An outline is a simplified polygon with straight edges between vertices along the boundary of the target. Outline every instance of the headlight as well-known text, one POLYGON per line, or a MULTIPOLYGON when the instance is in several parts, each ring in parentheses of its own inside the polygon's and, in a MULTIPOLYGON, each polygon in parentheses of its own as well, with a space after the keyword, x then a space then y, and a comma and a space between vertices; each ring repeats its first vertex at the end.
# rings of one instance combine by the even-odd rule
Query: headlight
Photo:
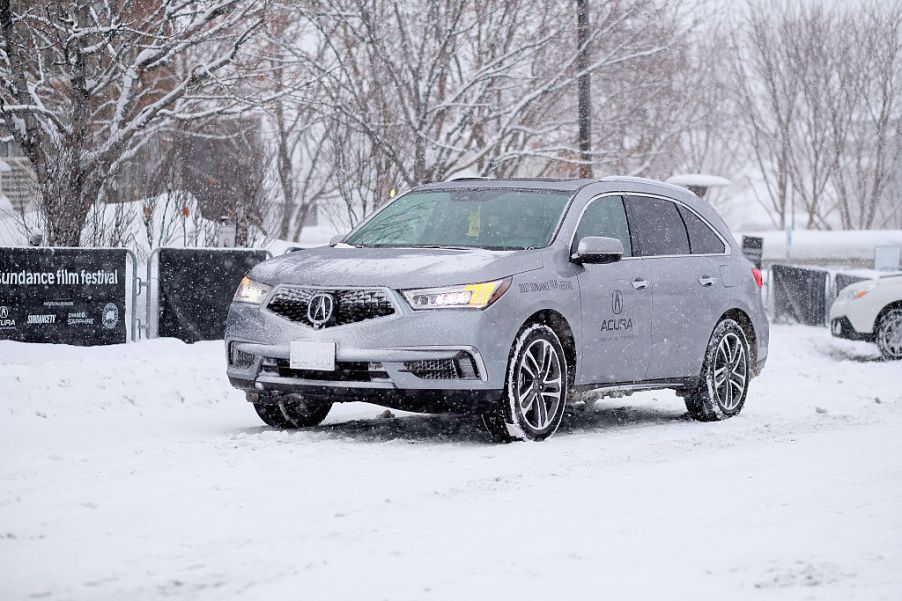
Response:
POLYGON ((483 309, 489 306, 499 299, 509 288, 511 283, 511 278, 487 282, 438 288, 407 290, 401 291, 413 310, 453 308, 462 308, 483 309))
POLYGON ((838 298, 845 301, 855 300, 861 298, 866 295, 876 287, 877 281, 867 282, 867 283, 851 285, 843 289, 838 298))
POLYGON ((261 304, 271 290, 271 286, 254 281, 245 276, 241 281, 232 301, 254 304, 261 304))

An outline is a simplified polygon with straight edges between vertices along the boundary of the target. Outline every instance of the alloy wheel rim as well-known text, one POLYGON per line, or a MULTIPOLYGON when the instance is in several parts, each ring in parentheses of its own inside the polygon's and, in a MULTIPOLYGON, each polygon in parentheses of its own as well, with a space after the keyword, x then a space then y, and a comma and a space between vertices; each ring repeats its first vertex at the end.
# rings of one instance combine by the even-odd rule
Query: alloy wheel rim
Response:
POLYGON ((550 426, 560 406, 563 394, 561 361, 558 353, 550 342, 540 339, 529 345, 523 353, 518 365, 516 397, 524 421, 534 430, 542 430, 550 426))
POLYGON ((880 330, 880 338, 881 346, 889 351, 890 354, 895 357, 902 357, 902 312, 894 312, 887 318, 885 326, 880 330))
POLYGON ((714 384, 714 391, 718 402, 725 411, 733 411, 741 401, 744 393, 748 374, 748 369, 745 349, 738 335, 730 332, 720 341, 715 355, 713 376, 714 384))

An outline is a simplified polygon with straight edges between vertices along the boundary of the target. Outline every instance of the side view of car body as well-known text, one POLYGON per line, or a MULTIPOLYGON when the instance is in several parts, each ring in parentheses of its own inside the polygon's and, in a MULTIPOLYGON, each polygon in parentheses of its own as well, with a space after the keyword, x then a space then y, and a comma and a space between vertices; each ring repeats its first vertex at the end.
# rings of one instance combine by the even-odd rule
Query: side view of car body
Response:
POLYGON ((842 289, 838 295, 830 310, 831 331, 834 336, 848 339, 875 342, 884 358, 891 360, 902 360, 902 274, 877 279, 858 282, 842 289))
POLYGON ((614 177, 596 180, 461 180, 420 186, 389 203, 335 245, 292 253, 259 264, 245 277, 231 307, 226 334, 229 380, 245 392, 264 422, 279 427, 297 427, 321 422, 334 401, 359 400, 415 411, 477 412, 497 439, 544 440, 557 429, 566 404, 586 391, 618 392, 671 387, 684 397, 691 416, 704 420, 724 419, 743 409, 750 380, 761 371, 767 358, 768 326, 760 296, 761 274, 742 255, 728 228, 712 207, 684 188, 643 179, 614 177))

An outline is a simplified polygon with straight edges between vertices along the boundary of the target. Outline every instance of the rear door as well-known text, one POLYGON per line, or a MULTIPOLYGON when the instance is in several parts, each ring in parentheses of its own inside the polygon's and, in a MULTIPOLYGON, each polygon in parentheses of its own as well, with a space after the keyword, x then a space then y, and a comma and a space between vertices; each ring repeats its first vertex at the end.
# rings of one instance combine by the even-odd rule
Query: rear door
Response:
POLYGON ((633 255, 629 226, 621 197, 608 195, 591 200, 582 215, 574 237, 574 246, 584 236, 601 236, 621 239, 624 249, 624 260, 607 264, 584 264, 578 276, 581 305, 581 321, 580 384, 609 384, 641 381, 645 376, 649 357, 652 299, 643 262, 628 260, 633 255))
POLYGON ((708 337, 711 332, 708 315, 711 311, 712 300, 718 292, 716 264, 709 265, 709 258, 692 256, 689 234, 678 204, 673 201, 652 196, 630 195, 625 200, 637 254, 648 269, 653 295, 650 360, 646 377, 650 380, 662 380, 687 377, 698 374, 708 337))
POLYGON ((727 290, 733 283, 723 279, 731 274, 723 267, 726 256, 726 245, 717 233, 699 216, 684 205, 677 205, 689 236, 691 257, 685 262, 689 277, 688 285, 694 296, 696 309, 693 313, 693 325, 688 331, 690 347, 697 351, 687 354, 687 362, 688 376, 700 373, 706 347, 719 318, 728 307, 726 306, 727 290))

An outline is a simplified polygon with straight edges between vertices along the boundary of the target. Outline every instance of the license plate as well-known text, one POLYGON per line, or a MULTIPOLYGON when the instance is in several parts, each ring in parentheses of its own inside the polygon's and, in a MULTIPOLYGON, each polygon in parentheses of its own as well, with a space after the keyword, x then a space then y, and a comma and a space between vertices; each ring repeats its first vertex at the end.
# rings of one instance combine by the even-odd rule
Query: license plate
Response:
POLYGON ((308 341, 291 341, 290 346, 290 353, 289 364, 291 369, 319 371, 335 371, 336 342, 308 341))

